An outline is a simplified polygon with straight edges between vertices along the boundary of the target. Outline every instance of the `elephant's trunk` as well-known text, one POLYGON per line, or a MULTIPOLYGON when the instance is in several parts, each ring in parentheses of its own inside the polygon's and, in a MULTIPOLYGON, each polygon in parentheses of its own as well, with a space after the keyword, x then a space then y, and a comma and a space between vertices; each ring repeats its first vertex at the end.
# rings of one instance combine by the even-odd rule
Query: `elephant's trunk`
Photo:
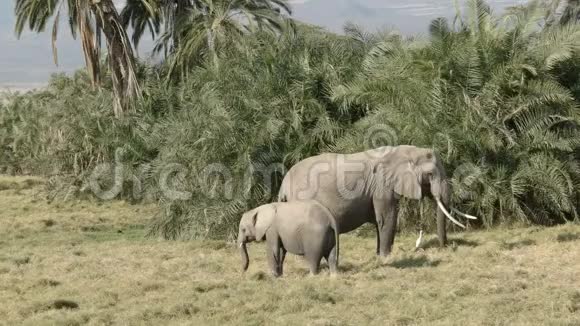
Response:
POLYGON ((454 218, 452 216, 447 210, 445 206, 443 204, 439 199, 436 199, 440 212, 441 212, 454 223, 459 226, 463 228, 465 228, 465 226, 454 218))
POLYGON ((242 259, 242 267, 243 271, 246 271, 248 269, 249 265, 249 256, 247 250, 246 244, 245 242, 241 242, 240 244, 239 242, 240 251, 242 259))
POLYGON ((239 246, 242 259, 242 267, 243 271, 247 271, 249 264, 249 256, 247 251, 246 242, 246 238, 243 232, 240 230, 238 237, 238 246, 239 246))
MULTIPOLYGON (((444 169, 441 169, 442 173, 438 176, 430 180, 431 193, 433 197, 437 203, 437 230, 439 241, 440 246, 445 246, 447 242, 446 225, 446 218, 449 218, 450 214, 445 214, 446 210, 445 207, 449 205, 450 201, 450 192, 449 185, 444 173, 444 169)), ((451 219, 454 223, 457 221, 452 218, 451 219)))
POLYGON ((440 238, 445 238, 443 230, 445 226, 445 217, 449 218, 453 223, 465 229, 465 226, 454 218, 452 216, 449 212, 447 208, 450 202, 450 195, 449 186, 446 178, 444 175, 442 176, 433 177, 430 181, 431 185, 431 192, 433 196, 437 203, 438 209, 438 231, 440 238))
POLYGON ((469 219, 477 219, 477 217, 463 213, 450 206, 450 199, 451 193, 448 181, 444 173, 440 176, 438 176, 431 179, 431 192, 437 203, 438 208, 437 212, 438 226, 438 232, 442 245, 446 244, 445 223, 445 216, 455 224, 465 229, 465 225, 461 223, 452 216, 448 209, 450 209, 457 214, 469 219))

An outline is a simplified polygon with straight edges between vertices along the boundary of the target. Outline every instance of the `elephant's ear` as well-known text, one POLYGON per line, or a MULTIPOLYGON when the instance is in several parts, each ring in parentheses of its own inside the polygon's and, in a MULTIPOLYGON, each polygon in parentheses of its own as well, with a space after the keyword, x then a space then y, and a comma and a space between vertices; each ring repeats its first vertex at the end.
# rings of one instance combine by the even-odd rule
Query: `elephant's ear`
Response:
POLYGON ((260 241, 264 240, 266 233, 271 226, 275 215, 275 210, 272 204, 268 204, 256 209, 255 215, 253 217, 253 222, 256 232, 256 241, 260 241))
POLYGON ((410 159, 404 158, 393 158, 380 164, 380 169, 386 182, 387 188, 386 190, 392 189, 399 195, 412 199, 421 199, 422 195, 422 191, 420 181, 421 176, 418 174, 414 164, 410 159))
POLYGON ((396 193, 405 197, 413 199, 421 199, 422 193, 421 185, 419 182, 419 177, 416 172, 416 170, 411 162, 407 161, 408 162, 398 165, 396 173, 396 180, 394 189, 396 193))

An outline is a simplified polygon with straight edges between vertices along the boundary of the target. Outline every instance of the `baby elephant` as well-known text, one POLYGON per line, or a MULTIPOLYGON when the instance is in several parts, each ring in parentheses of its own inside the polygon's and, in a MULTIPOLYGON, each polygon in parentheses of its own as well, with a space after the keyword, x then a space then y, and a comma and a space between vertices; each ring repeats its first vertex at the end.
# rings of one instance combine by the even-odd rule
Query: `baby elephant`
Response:
POLYGON ((248 242, 266 240, 267 246, 268 264, 274 276, 281 276, 283 272, 283 264, 286 252, 304 256, 308 263, 311 274, 317 274, 322 256, 328 262, 331 274, 335 275, 337 271, 339 251, 339 234, 334 218, 328 209, 314 200, 305 201, 280 202, 262 205, 245 213, 240 220, 238 242, 241 250, 244 272, 249 267, 249 259, 246 246, 248 242))

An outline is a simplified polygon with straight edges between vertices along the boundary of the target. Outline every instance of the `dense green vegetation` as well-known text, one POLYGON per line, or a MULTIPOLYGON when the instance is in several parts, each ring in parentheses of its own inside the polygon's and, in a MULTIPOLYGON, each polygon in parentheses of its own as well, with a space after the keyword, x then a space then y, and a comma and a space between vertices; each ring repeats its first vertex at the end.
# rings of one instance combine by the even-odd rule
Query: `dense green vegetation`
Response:
MULTIPOLYGON (((304 158, 324 151, 351 152, 383 145, 410 144, 435 148, 443 157, 453 184, 453 204, 470 213, 484 217, 478 223, 485 227, 514 222, 549 224, 578 220, 580 173, 579 155, 580 35, 572 0, 563 11, 536 1, 509 10, 504 17, 495 16, 484 2, 473 0, 453 23, 441 18, 431 22, 429 38, 407 38, 390 32, 368 33, 350 24, 343 35, 332 34, 313 26, 290 22, 280 13, 284 1, 230 1, 237 6, 222 6, 229 1, 181 1, 192 6, 168 15, 162 1, 134 1, 120 17, 137 32, 132 39, 136 44, 148 25, 159 40, 158 50, 166 50, 165 60, 157 67, 137 63, 135 74, 141 89, 129 112, 121 117, 114 112, 116 94, 109 71, 100 71, 103 87, 92 89, 91 76, 82 70, 73 76, 55 75, 45 91, 11 96, 0 107, 0 171, 52 175, 49 185, 52 200, 92 193, 95 187, 112 188, 114 175, 122 175, 118 189, 99 197, 157 201, 160 208, 150 230, 168 237, 223 237, 232 232, 242 211, 274 198, 281 175, 274 170, 271 184, 254 171, 263 167, 290 166, 304 158), (238 25, 241 21, 220 19, 229 7, 246 12, 252 24, 238 25), (167 186, 174 191, 168 198, 167 186)), ((435 219, 420 218, 419 206, 402 203, 402 227, 431 226, 435 219)))

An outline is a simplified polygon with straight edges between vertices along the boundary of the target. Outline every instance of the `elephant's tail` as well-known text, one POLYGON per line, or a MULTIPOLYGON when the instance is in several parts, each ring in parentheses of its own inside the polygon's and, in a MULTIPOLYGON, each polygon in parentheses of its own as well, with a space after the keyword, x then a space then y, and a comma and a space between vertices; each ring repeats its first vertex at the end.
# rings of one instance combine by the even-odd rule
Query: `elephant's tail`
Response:
POLYGON ((335 241, 335 257, 336 265, 338 268, 339 260, 339 250, 340 246, 339 241, 340 233, 335 219, 333 215, 331 214, 330 213, 330 217, 333 229, 334 229, 335 241))

